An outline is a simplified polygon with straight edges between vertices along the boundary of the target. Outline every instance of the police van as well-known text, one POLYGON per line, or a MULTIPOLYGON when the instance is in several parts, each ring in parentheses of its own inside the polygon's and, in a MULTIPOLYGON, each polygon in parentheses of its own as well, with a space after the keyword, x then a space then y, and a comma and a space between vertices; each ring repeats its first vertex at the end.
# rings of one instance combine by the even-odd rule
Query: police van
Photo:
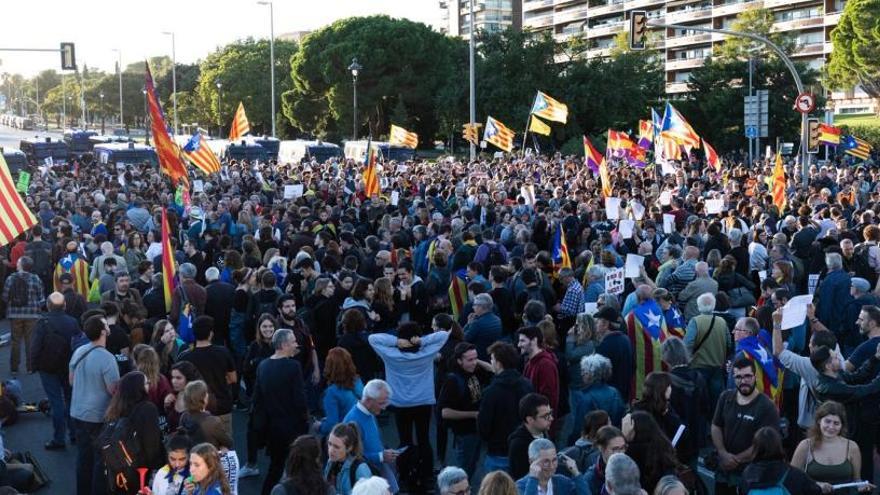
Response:
POLYGON ((280 142, 277 138, 264 136, 262 137, 256 137, 253 141, 263 147, 266 151, 269 159, 273 160, 277 160, 279 155, 280 142))
POLYGON ((230 142, 226 148, 224 154, 221 159, 241 161, 246 160, 253 165, 256 162, 267 163, 269 155, 264 147, 252 140, 238 140, 240 141, 230 142))
POLYGON ((131 142, 125 143, 108 143, 95 145, 94 150, 95 159, 101 164, 112 164, 118 168, 123 168, 127 165, 132 165, 148 163, 152 166, 158 166, 158 157, 153 147, 142 144, 131 142))
POLYGON ((64 130, 63 140, 68 146, 71 157, 83 159, 87 161, 91 160, 94 143, 92 142, 91 138, 99 134, 95 131, 89 131, 77 129, 64 130))
MULTIPOLYGON (((391 145, 387 142, 375 141, 371 141, 371 146, 378 150, 381 159, 388 161, 392 160, 401 162, 415 159, 415 150, 410 148, 391 145)), ((345 157, 356 161, 363 162, 366 155, 367 140, 360 141, 349 141, 345 143, 345 157)))
POLYGON ((26 155, 27 159, 37 162, 41 165, 45 163, 47 158, 51 157, 54 165, 67 163, 69 156, 69 147, 64 141, 48 137, 44 138, 35 137, 21 140, 19 147, 22 152, 26 155))
POLYGON ((0 151, 6 163, 11 174, 15 175, 18 171, 27 166, 27 159, 24 153, 17 149, 0 147, 0 151))
POLYGON ((289 140, 280 142, 278 158, 279 163, 288 164, 299 164, 304 160, 322 163, 334 158, 340 158, 342 155, 342 150, 337 144, 315 140, 289 140))

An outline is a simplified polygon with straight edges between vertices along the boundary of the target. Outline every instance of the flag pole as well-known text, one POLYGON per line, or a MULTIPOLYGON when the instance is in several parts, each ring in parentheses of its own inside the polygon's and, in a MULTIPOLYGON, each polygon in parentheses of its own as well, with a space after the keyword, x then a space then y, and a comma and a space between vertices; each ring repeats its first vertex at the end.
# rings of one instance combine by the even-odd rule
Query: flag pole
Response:
POLYGON ((523 140, 523 144, 521 153, 522 153, 524 157, 524 151, 526 146, 526 142, 530 125, 533 116, 530 112, 527 118, 527 123, 525 129, 523 140))

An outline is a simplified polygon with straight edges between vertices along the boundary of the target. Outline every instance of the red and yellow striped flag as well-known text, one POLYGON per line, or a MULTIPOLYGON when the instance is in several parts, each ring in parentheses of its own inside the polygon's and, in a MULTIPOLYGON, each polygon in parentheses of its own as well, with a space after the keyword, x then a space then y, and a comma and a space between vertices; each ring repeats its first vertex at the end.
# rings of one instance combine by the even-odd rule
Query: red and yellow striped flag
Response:
POLYGON ((703 140, 704 147, 707 163, 714 168, 716 172, 720 172, 722 167, 721 161, 713 147, 705 140, 703 140))
POLYGON ((463 270, 460 270, 452 274, 450 286, 448 290, 452 313, 457 320, 463 308, 467 303, 469 299, 465 275, 463 270))
POLYGON ((184 164, 180 149, 171 137, 155 88, 153 79, 148 64, 145 75, 145 85, 155 150, 158 156, 161 171, 170 176, 174 185, 181 181, 188 184, 188 177, 187 170, 184 164))
POLYGON ((216 156, 207 144, 207 142, 202 134, 197 130, 183 148, 186 158, 195 166, 200 170, 207 175, 220 172, 221 165, 216 156))
POLYGON ((785 192, 786 188, 786 180, 781 153, 777 152, 776 162, 772 178, 772 196, 774 205, 776 205, 780 214, 784 211, 787 201, 785 192))
POLYGON ((602 194, 603 198, 612 196, 613 190, 609 171, 608 170, 607 161, 603 158, 599 165, 599 175, 601 180, 602 194))
POLYGON ((390 130, 389 144, 396 146, 404 146, 412 149, 416 149, 418 145, 418 135, 403 128, 392 124, 390 130))
POLYGON ((367 198, 371 198, 375 196, 379 196, 381 192, 376 166, 376 156, 370 140, 368 140, 365 158, 365 168, 363 174, 364 184, 364 192, 367 198))
POLYGON ((240 102, 233 119, 230 129, 229 140, 235 140, 242 137, 251 131, 248 120, 246 116, 244 107, 242 102, 240 102))
POLYGON ((170 242, 170 231, 167 216, 167 209, 163 207, 162 212, 161 239, 162 245, 162 272, 164 299, 166 311, 170 313, 172 306, 172 294, 175 288, 175 283, 174 278, 176 270, 176 264, 174 258, 174 252, 170 242))
POLYGON ((7 164, 1 153, 0 155, 0 247, 8 244, 19 235, 37 224, 37 218, 26 205, 17 191, 7 164))

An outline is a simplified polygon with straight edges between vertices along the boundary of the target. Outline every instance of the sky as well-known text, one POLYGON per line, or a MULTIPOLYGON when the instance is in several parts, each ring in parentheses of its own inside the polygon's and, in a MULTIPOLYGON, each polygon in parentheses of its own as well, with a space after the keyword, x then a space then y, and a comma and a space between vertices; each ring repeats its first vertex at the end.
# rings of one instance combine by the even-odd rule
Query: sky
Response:
MULTIPOLYGON (((148 56, 171 55, 172 49, 171 37, 162 32, 175 32, 176 59, 178 63, 194 63, 218 47, 247 36, 269 38, 270 17, 268 5, 258 5, 255 0, 1 0, 0 48, 58 48, 60 42, 75 42, 77 65, 113 72, 118 55, 113 49, 121 50, 123 66, 143 60, 148 56)), ((383 14, 412 20, 435 26, 440 22, 439 0, 274 0, 274 35, 298 31, 312 31, 345 17, 383 14)), ((59 53, 12 52, 0 51, 0 72, 16 73, 31 76, 45 69, 60 69, 59 53)))

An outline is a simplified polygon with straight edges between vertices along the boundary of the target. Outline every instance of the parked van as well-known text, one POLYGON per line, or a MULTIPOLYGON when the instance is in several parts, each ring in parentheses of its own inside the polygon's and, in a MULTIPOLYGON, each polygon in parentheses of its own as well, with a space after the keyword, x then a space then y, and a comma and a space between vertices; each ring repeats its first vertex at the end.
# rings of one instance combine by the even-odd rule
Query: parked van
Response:
POLYGON ((278 158, 279 163, 288 164, 298 164, 305 160, 322 163, 334 158, 340 158, 342 155, 342 150, 337 144, 315 140, 290 140, 280 142, 278 158))

